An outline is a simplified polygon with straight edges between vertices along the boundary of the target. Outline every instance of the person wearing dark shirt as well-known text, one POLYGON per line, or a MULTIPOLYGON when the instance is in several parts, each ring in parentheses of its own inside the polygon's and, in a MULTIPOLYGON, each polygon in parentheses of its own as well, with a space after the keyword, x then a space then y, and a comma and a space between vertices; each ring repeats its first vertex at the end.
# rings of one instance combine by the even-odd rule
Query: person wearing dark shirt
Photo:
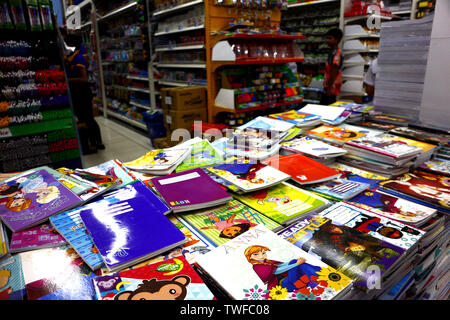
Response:
POLYGON ((328 105, 336 102, 336 96, 340 94, 340 90, 342 82, 342 55, 341 51, 338 46, 340 41, 343 36, 343 32, 339 28, 335 28, 327 31, 327 44, 332 50, 328 57, 327 61, 325 65, 324 82, 324 93, 322 96, 320 104, 324 105, 328 105))
POLYGON ((65 59, 66 72, 69 84, 74 111, 80 125, 87 127, 87 131, 89 138, 89 143, 88 150, 83 150, 83 154, 95 153, 99 149, 103 149, 105 148, 102 142, 100 129, 94 118, 92 101, 93 97, 87 77, 88 62, 81 51, 82 42, 80 37, 73 35, 67 35, 64 40, 68 46, 75 48, 74 52, 66 56, 65 59))

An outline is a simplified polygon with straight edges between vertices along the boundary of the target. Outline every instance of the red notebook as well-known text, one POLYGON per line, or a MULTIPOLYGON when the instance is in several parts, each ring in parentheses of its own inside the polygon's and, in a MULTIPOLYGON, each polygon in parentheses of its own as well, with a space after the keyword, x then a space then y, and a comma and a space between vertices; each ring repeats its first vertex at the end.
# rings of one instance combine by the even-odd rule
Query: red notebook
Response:
POLYGON ((339 172, 301 154, 291 154, 289 155, 272 157, 261 162, 270 165, 287 174, 293 179, 300 184, 311 184, 331 180, 340 176, 339 172))

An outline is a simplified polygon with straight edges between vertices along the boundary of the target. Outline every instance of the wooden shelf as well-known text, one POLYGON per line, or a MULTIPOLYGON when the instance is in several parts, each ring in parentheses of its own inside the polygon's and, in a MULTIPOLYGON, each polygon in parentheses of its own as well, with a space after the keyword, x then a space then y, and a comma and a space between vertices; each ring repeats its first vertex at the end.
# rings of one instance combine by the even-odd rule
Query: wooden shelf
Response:
POLYGON ((194 50, 199 49, 197 50, 203 49, 205 48, 204 44, 198 44, 198 45, 180 46, 168 47, 170 46, 157 48, 156 47, 155 52, 178 51, 187 50, 194 50))
POLYGON ((276 59, 272 58, 266 59, 242 59, 234 61, 214 61, 212 62, 212 66, 213 70, 215 70, 220 67, 222 66, 233 65, 255 65, 262 64, 260 65, 269 64, 282 64, 294 62, 302 62, 304 61, 304 57, 298 57, 294 58, 284 58, 276 59))
POLYGON ((319 4, 328 3, 336 2, 339 0, 319 0, 315 1, 311 1, 299 3, 296 3, 288 4, 288 9, 302 6, 315 5, 319 4))

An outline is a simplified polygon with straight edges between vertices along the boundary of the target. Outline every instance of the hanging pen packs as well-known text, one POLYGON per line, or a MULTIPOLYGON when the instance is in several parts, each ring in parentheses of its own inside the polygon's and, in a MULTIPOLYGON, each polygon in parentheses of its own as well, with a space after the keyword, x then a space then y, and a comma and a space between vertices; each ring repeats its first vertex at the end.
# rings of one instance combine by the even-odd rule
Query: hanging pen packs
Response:
POLYGON ((38 0, 40 17, 41 19, 41 23, 43 30, 53 30, 52 15, 52 9, 51 2, 48 0, 38 0))
POLYGON ((12 20, 9 6, 7 0, 0 0, 0 29, 14 29, 13 21, 12 20))

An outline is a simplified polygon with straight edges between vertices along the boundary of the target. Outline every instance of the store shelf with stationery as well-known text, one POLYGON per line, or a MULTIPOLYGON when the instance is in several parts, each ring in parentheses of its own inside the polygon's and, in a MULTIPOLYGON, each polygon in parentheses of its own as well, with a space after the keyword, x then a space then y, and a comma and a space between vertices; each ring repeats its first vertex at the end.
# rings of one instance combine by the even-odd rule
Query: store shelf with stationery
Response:
POLYGON ((207 75, 207 87, 208 121, 229 124, 235 123, 234 119, 239 119, 238 124, 248 117, 254 117, 254 110, 260 114, 293 107, 301 103, 303 99, 298 79, 289 67, 289 63, 295 63, 304 61, 303 53, 299 47, 294 41, 305 37, 299 33, 289 33, 282 31, 280 27, 282 3, 271 3, 268 7, 238 8, 231 4, 226 4, 212 0, 207 0, 205 4, 205 25, 207 61, 206 65, 207 75))

